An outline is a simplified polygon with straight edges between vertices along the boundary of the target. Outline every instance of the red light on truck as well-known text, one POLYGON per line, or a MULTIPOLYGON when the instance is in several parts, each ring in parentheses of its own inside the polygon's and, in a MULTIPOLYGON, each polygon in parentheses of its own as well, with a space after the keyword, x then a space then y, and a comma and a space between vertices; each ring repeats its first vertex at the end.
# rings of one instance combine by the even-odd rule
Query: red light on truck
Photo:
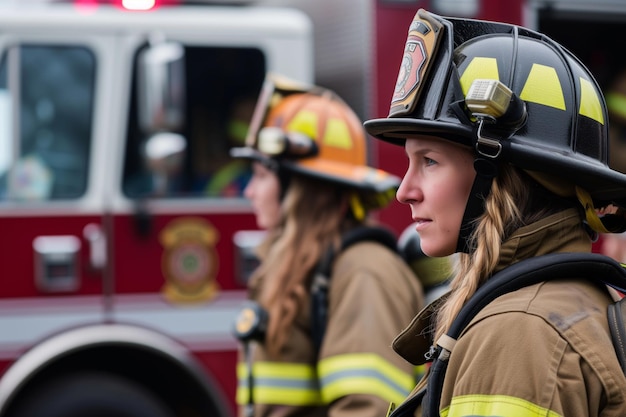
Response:
POLYGON ((132 10, 141 11, 150 10, 156 6, 156 0, 121 0, 122 7, 128 10, 132 10))
POLYGON ((94 13, 98 6, 99 5, 97 0, 76 0, 74 3, 76 8, 79 13, 85 14, 89 14, 94 13))

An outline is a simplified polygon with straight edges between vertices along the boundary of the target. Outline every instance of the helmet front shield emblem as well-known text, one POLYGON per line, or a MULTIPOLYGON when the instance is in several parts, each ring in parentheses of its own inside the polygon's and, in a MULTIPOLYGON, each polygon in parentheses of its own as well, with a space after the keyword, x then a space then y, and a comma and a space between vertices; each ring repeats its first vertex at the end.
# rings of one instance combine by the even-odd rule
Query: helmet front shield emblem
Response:
POLYGON ((438 48, 443 36, 442 36, 444 25, 432 15, 420 8, 410 26, 402 60, 391 104, 389 117, 400 117, 408 115, 414 110, 422 90, 423 83, 431 70, 433 58, 437 56, 438 48))
POLYGON ((293 80, 281 76, 277 74, 269 74, 266 78, 256 104, 247 134, 245 145, 248 147, 256 147, 257 143, 257 136, 263 125, 268 115, 269 110, 279 101, 287 95, 297 93, 302 93, 313 90, 314 86, 299 83, 293 80))

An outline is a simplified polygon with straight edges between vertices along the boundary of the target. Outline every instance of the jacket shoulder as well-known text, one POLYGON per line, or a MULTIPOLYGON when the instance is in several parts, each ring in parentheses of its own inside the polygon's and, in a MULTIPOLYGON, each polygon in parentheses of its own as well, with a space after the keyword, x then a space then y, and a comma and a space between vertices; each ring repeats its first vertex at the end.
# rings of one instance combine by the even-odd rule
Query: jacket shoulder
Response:
MULTIPOLYGON (((562 346, 580 359, 569 362, 575 366, 582 364, 601 381, 611 381, 615 386, 626 387, 626 381, 615 353, 608 325, 607 308, 614 301, 606 287, 587 280, 573 279, 569 280, 550 281, 532 285, 499 297, 479 312, 464 331, 460 339, 471 332, 471 338, 482 339, 494 334, 515 333, 515 339, 520 340, 519 345, 508 348, 527 349, 532 352, 537 366, 541 366, 541 355, 537 355, 542 345, 551 343, 555 346, 562 346)), ((503 336, 500 340, 513 340, 503 336)))

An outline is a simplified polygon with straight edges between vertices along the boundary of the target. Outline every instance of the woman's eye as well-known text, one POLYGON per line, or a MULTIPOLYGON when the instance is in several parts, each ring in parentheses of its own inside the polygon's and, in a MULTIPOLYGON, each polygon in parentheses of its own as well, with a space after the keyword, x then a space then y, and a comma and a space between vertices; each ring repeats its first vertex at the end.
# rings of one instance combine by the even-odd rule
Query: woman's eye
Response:
POLYGON ((430 158, 426 157, 424 159, 426 165, 434 165, 438 163, 434 160, 430 158))

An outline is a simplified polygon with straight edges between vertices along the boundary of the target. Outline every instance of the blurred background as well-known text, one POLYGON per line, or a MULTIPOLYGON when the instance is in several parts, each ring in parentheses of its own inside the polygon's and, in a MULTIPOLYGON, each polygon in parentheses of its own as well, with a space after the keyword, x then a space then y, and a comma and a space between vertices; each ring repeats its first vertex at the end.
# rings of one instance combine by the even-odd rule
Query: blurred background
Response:
MULTIPOLYGON (((251 1, 113 0, 40 1, 36 0, 0 0, 0 266, 0 417, 87 416, 234 416, 237 346, 231 326, 246 296, 246 280, 256 263, 254 248, 262 237, 242 191, 249 176, 249 167, 230 160, 228 150, 245 142, 249 120, 266 74, 271 71, 336 90, 364 119, 387 116, 409 24, 419 7, 446 16, 505 21, 543 32, 568 48, 588 66, 607 95, 615 169, 626 171, 626 59, 620 43, 626 30, 626 0, 265 0, 251 1)), ((401 176, 406 166, 404 150, 373 140, 369 144, 370 163, 401 176)), ((396 202, 376 216, 399 235, 412 222, 407 208, 396 202)))

